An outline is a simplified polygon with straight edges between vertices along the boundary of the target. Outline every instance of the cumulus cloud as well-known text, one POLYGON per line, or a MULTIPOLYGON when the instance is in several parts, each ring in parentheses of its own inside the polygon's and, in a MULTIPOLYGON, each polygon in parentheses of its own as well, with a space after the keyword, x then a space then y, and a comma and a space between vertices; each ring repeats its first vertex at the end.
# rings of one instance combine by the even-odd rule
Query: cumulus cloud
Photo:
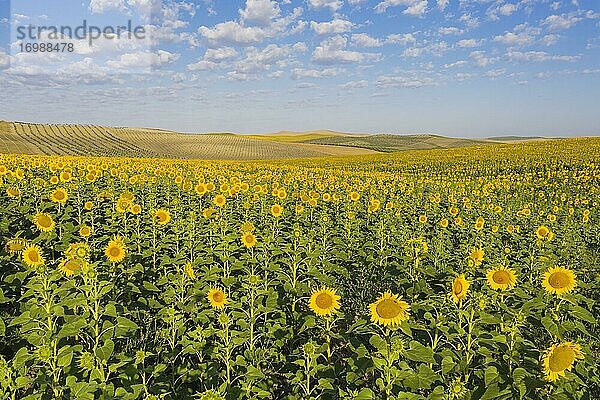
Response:
POLYGON ((546 27, 551 32, 568 29, 583 19, 573 15, 569 15, 564 14, 560 15, 551 15, 547 17, 544 21, 542 21, 541 25, 546 27))
POLYGON ((268 0, 247 0, 245 9, 240 9, 239 13, 242 19, 247 23, 252 23, 261 26, 266 26, 270 24, 273 19, 279 17, 280 13, 280 9, 278 4, 276 1, 268 0))
POLYGON ((541 51, 529 51, 525 52, 515 51, 509 51, 505 54, 509 61, 524 62, 532 62, 555 61, 564 61, 571 62, 579 60, 581 56, 555 55, 549 54, 545 52, 541 51))
POLYGON ((319 70, 315 69, 294 68, 292 71, 291 78, 295 80, 306 78, 320 78, 337 76, 340 72, 340 69, 336 68, 327 68, 319 70))
POLYGON ((309 3, 311 7, 316 8, 329 8, 333 13, 337 10, 342 7, 342 1, 340 0, 309 0, 309 3))
POLYGON ((414 35, 410 33, 406 33, 404 34, 390 34, 386 39, 386 44, 401 44, 405 45, 411 43, 415 43, 416 39, 414 35))
POLYGON ((430 86, 435 86, 439 85, 437 80, 428 76, 421 76, 418 72, 412 71, 403 71, 394 75, 381 75, 376 80, 376 85, 381 88, 406 88, 413 89, 430 86))
POLYGON ((357 47, 380 47, 383 45, 383 41, 379 39, 371 37, 370 35, 364 33, 352 34, 352 44, 357 47))
POLYGON ((437 5, 440 11, 444 11, 449 2, 449 0, 437 0, 437 5))
POLYGON ((379 55, 346 50, 347 42, 347 38, 340 35, 335 36, 322 42, 315 49, 312 56, 312 61, 318 64, 334 64, 357 63, 372 59, 376 59, 379 55))
POLYGON ((359 80, 357 81, 350 81, 346 83, 339 85, 340 88, 344 90, 348 90, 357 89, 368 87, 369 83, 367 80, 359 80))
POLYGON ((312 21, 310 24, 311 28, 316 34, 321 35, 327 35, 341 33, 349 32, 355 25, 351 22, 346 20, 340 19, 335 19, 328 22, 320 22, 322 23, 312 21))
POLYGON ((457 42, 457 46, 463 48, 471 48, 476 47, 480 45, 480 41, 476 39, 463 39, 457 42))
POLYGON ((123 54, 116 60, 110 60, 106 62, 106 67, 117 69, 126 70, 149 67, 160 67, 174 63, 180 58, 180 54, 173 53, 159 49, 157 52, 140 52, 123 54))
POLYGON ((487 9, 486 14, 488 18, 495 21, 500 19, 500 16, 509 16, 514 13, 518 8, 518 4, 507 3, 500 5, 495 5, 487 9))
POLYGON ((410 15, 418 16, 422 16, 426 12, 427 8, 427 0, 384 0, 375 6, 375 11, 378 13, 382 13, 386 12, 389 7, 402 6, 400 5, 408 7, 403 11, 403 14, 410 15))
POLYGON ((521 24, 516 26, 512 32, 506 32, 501 35, 496 35, 493 40, 504 44, 508 46, 521 47, 530 44, 534 42, 541 31, 539 28, 530 27, 526 24, 521 24))
POLYGON ((443 35, 459 35, 465 32, 463 30, 456 27, 443 27, 438 29, 438 33, 439 33, 443 35))
MULTIPOLYGON (((253 25, 249 26, 236 21, 227 21, 217 24, 211 28, 204 26, 199 27, 198 32, 211 46, 218 47, 226 45, 249 46, 258 44, 269 38, 279 37, 288 33, 290 26, 302 13, 302 8, 296 8, 289 15, 279 18, 272 19, 269 24, 262 26, 253 25)), ((253 17, 258 14, 252 13, 253 17)))
POLYGON ((495 61, 494 59, 486 56, 484 51, 472 51, 469 56, 477 66, 482 67, 486 67, 491 64, 495 61))
POLYGON ((89 8, 92 13, 100 14, 110 10, 126 11, 127 9, 124 0, 91 0, 90 3, 89 8))

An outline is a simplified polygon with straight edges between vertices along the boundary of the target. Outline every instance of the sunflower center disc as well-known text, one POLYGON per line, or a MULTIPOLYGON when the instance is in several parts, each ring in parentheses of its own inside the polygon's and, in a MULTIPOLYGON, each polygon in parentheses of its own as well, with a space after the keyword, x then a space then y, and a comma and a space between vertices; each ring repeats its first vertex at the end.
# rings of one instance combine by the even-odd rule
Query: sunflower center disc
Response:
POLYGON ((218 303, 222 302, 223 298, 223 296, 221 292, 215 292, 213 295, 213 300, 218 303))
POLYGON ((31 261, 33 262, 37 262, 39 260, 37 252, 33 251, 31 251, 28 256, 31 261))
POLYGON ((493 276, 493 281, 498 284, 505 284, 509 282, 509 276, 507 272, 502 270, 500 271, 496 271, 493 276))
POLYGON ((461 293, 463 287, 461 282, 459 281, 454 284, 454 293, 457 295, 461 293))
POLYGON ((554 288, 558 288, 558 289, 566 287, 568 284, 568 277, 562 272, 555 272, 549 277, 549 281, 550 285, 554 288))
POLYGON ((116 247, 112 247, 110 250, 110 253, 112 257, 116 257, 120 255, 120 249, 116 247))
POLYGON ((332 299, 330 295, 326 293, 320 293, 316 298, 316 303, 319 308, 323 309, 327 309, 331 307, 332 305, 332 299))
POLYGON ((398 316, 402 311, 401 307, 395 300, 389 299, 384 299, 377 305, 376 309, 377 313, 381 318, 388 319, 392 319, 398 316))
POLYGON ((549 367, 551 371, 555 372, 559 372, 571 367, 574 361, 574 351, 567 347, 557 347, 550 356, 549 361, 549 367))

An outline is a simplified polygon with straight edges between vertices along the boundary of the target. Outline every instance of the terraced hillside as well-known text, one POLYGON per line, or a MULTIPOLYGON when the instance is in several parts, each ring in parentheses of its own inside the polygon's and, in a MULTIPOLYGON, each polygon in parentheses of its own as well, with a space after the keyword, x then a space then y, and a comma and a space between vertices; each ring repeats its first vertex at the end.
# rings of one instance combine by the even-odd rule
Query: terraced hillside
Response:
POLYGON ((493 141, 482 140, 450 138, 436 135, 421 134, 417 135, 405 135, 379 134, 378 135, 362 136, 349 135, 347 136, 336 136, 321 138, 311 139, 305 142, 313 144, 330 145, 345 146, 370 149, 381 152, 390 152, 408 150, 421 150, 441 148, 449 148, 475 146, 487 145, 497 143, 493 141))
POLYGON ((374 153, 374 150, 329 145, 298 143, 287 143, 268 140, 260 140, 233 134, 182 134, 176 132, 152 129, 113 128, 90 125, 66 125, 38 124, 15 122, 0 122, 0 153, 31 154, 109 156, 180 158, 209 159, 228 159, 232 160, 294 158, 366 154, 374 153))

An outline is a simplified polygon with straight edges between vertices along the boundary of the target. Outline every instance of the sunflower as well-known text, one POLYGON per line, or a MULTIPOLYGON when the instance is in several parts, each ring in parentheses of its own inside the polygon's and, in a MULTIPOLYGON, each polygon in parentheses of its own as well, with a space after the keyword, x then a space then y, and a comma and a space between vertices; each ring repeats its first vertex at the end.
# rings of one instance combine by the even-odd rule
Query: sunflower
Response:
POLYGON ((76 243, 71 243, 65 253, 68 259, 76 259, 83 260, 87 259, 90 255, 91 250, 88 244, 81 242, 76 243))
POLYGON ((255 228, 253 224, 249 222, 244 222, 241 227, 240 230, 242 233, 250 232, 254 232, 255 228))
POLYGON ((257 241, 256 237, 255 236, 252 232, 244 232, 241 238, 242 243, 248 248, 250 248, 256 245, 257 241))
POLYGON ((79 235, 84 238, 86 238, 90 237, 92 233, 92 229, 88 226, 83 225, 79 230, 79 235))
POLYGON ((154 219, 157 224, 161 225, 165 225, 169 223, 171 219, 171 216, 169 211, 164 209, 159 209, 155 211, 154 215, 154 219))
POLYGON ((191 262, 187 262, 184 267, 184 271, 186 275, 189 279, 194 280, 196 279, 196 275, 192 264, 191 262))
POLYGON ((323 288, 314 290, 310 298, 309 306, 314 313, 320 316, 329 316, 335 313, 340 307, 339 300, 340 300, 340 296, 336 294, 336 290, 326 287, 321 287, 323 288))
POLYGON ((484 259, 484 257, 485 253, 483 249, 479 248, 474 248, 469 255, 469 260, 476 266, 477 266, 481 265, 484 259))
POLYGON ((139 215, 141 213, 142 209, 140 205, 138 204, 131 204, 129 208, 129 212, 130 212, 135 215, 139 215))
POLYGON ((547 227, 544 225, 542 225, 536 229, 536 235, 539 240, 547 241, 551 241, 554 237, 554 235, 552 231, 547 227))
POLYGON ((10 254, 20 253, 21 252, 27 247, 28 243, 29 242, 25 239, 17 237, 10 239, 7 242, 5 247, 7 252, 10 254))
POLYGON ((221 208, 225 205, 226 201, 226 198, 221 193, 213 198, 213 202, 216 206, 221 208))
POLYGON ((226 294, 219 288, 211 288, 208 293, 207 297, 212 307, 216 309, 222 309, 224 308, 226 304, 228 299, 226 294))
POLYGON ((70 276, 74 275, 75 272, 83 267, 86 263, 86 261, 81 259, 63 259, 59 264, 59 269, 63 272, 64 272, 66 276, 70 277, 70 276))
POLYGON ((280 217, 283 213, 283 208, 282 206, 278 204, 274 204, 271 208, 271 214, 275 217, 280 217))
POLYGON ((505 290, 512 289, 516 284, 516 276, 515 272, 511 269, 503 266, 499 266, 499 267, 488 270, 487 275, 487 280, 488 284, 492 289, 497 290, 505 290))
POLYGON ((68 195, 65 189, 61 188, 57 188, 50 196, 50 200, 55 203, 64 204, 65 204, 68 198, 68 195))
POLYGON ((564 342, 560 344, 554 344, 547 350, 543 360, 543 371, 546 376, 546 380, 554 382, 557 381, 561 376, 565 376, 565 371, 570 371, 576 360, 584 358, 580 345, 570 342, 564 342))
POLYGON ((354 201, 355 202, 359 200, 360 198, 360 194, 358 192, 354 191, 352 192, 351 192, 349 196, 350 200, 354 201))
POLYGON ((40 247, 36 245, 30 245, 22 251, 22 258, 25 263, 28 267, 36 267, 44 265, 45 261, 40 247))
POLYGON ((466 279, 464 274, 460 274, 462 275, 457 276, 453 282, 452 287, 452 298, 455 303, 460 303, 467 296, 469 285, 470 287, 470 282, 466 279))
POLYGON ((51 232, 55 227, 55 222, 50 214, 44 213, 37 213, 34 217, 34 222, 38 229, 43 232, 51 232))
POLYGON ((577 284, 574 272, 571 270, 560 267, 554 267, 544 273, 542 284, 546 291, 558 295, 572 291, 577 284))
POLYGON ((370 303, 371 319, 372 322, 385 326, 394 327, 400 324, 400 323, 409 319, 409 315, 410 305, 401 299, 399 295, 388 292, 384 292, 374 303, 370 303))
POLYGON ((105 254, 109 261, 113 263, 117 263, 121 262, 125 258, 126 252, 126 247, 122 238, 117 236, 112 238, 105 249, 105 254))

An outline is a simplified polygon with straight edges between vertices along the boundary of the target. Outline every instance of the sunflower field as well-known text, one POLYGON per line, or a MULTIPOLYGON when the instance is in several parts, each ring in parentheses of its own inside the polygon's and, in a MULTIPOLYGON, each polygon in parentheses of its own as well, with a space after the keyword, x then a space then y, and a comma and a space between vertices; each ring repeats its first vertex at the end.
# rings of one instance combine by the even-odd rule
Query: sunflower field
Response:
POLYGON ((600 399, 600 391, 600 179, 600 139, 592 138, 340 158, 243 162, 216 162, 185 160, 0 155, 0 399, 228 399, 384 399, 600 399))

